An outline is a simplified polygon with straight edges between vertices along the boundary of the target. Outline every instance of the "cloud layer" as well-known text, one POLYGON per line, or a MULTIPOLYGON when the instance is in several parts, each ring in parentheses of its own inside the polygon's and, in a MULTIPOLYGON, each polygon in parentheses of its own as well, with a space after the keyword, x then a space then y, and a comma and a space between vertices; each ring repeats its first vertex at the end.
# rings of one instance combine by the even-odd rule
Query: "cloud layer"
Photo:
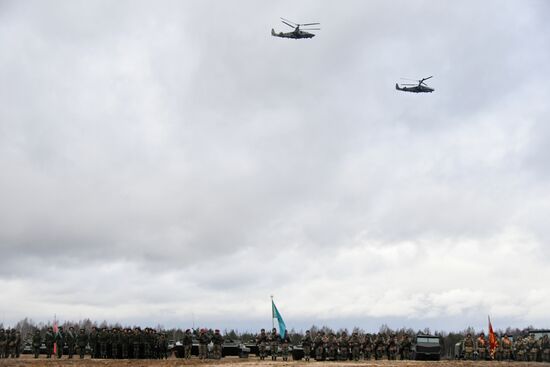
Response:
POLYGON ((192 322, 245 329, 269 324, 269 295, 274 294, 289 326, 306 327, 315 322, 341 326, 376 327, 380 322, 445 329, 484 325, 487 313, 506 325, 548 324, 548 218, 550 211, 548 156, 548 66, 550 57, 545 1, 443 3, 435 1, 369 2, 351 1, 335 4, 281 2, 267 5, 251 1, 162 2, 159 6, 144 2, 75 2, 5 2, 0 5, 0 132, 0 249, 2 253, 0 285, 10 302, 0 304, 0 313, 7 324, 26 316, 45 321, 56 314, 63 319, 91 318, 145 324, 188 325, 192 322), (279 15, 302 22, 320 21, 323 28, 314 39, 299 41, 271 38, 270 27, 280 30, 279 15), (436 92, 430 95, 399 94, 392 87, 402 77, 429 77, 436 92))

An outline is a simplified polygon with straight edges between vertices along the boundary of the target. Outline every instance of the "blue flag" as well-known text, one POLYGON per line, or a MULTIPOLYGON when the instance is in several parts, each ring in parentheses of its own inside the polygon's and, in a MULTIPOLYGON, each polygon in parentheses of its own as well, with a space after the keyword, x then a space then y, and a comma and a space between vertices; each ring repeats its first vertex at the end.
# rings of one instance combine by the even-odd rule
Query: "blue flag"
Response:
POLYGON ((277 319, 279 327, 279 331, 280 337, 281 339, 285 337, 286 333, 286 326, 282 317, 272 299, 272 317, 273 319, 277 319))

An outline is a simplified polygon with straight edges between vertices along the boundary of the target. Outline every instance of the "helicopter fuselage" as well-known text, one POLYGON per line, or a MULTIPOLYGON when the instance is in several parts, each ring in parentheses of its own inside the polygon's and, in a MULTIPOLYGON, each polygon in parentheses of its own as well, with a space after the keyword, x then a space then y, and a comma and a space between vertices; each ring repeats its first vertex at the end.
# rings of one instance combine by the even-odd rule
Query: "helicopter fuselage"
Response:
POLYGON ((412 87, 399 87, 398 83, 397 85, 396 83, 396 89, 402 91, 416 93, 430 93, 434 91, 434 89, 426 86, 421 85, 412 87))
POLYGON ((277 37, 285 38, 298 39, 302 39, 312 38, 316 35, 314 34, 300 30, 296 30, 292 32, 275 32, 272 28, 271 35, 277 37))

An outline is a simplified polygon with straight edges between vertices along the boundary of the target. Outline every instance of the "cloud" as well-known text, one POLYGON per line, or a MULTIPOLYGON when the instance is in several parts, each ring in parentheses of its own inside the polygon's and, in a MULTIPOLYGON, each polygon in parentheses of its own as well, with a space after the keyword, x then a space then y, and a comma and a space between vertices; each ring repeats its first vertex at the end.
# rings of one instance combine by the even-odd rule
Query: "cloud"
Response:
POLYGON ((17 307, 0 309, 10 323, 25 316, 45 320, 55 313, 67 319, 84 317, 154 324, 215 323, 243 328, 260 325, 269 314, 264 303, 275 293, 282 312, 297 328, 323 321, 337 326, 370 325, 388 320, 398 325, 454 326, 483 323, 488 312, 515 326, 546 321, 543 276, 546 272, 548 199, 547 171, 547 88, 541 84, 549 56, 541 2, 511 4, 469 2, 453 5, 431 2, 369 3, 349 1, 337 6, 314 3, 260 5, 250 0, 229 4, 214 2, 165 2, 152 9, 147 2, 40 4, 3 3, 0 46, 11 51, 0 56, 0 123, 0 209, 0 247, 5 265, 0 268, 0 283, 9 299, 17 299, 17 307), (274 39, 269 33, 280 17, 323 23, 316 39, 301 41, 274 39), (436 92, 428 96, 397 93, 392 86, 401 78, 430 76, 436 92), (227 18, 236 8, 242 19, 227 18))

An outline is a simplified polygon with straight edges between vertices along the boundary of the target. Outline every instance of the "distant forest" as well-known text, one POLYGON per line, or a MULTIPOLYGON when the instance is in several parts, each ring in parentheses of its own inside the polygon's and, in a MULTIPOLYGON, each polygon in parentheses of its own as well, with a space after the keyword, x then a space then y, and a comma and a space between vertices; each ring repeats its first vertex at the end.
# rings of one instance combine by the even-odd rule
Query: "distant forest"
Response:
MULTIPOLYGON (((458 342, 462 340, 467 333, 474 335, 482 331, 487 332, 486 330, 479 330, 469 327, 461 331, 451 332, 432 330, 428 328, 421 330, 414 330, 409 328, 393 329, 384 324, 379 327, 378 333, 389 334, 408 334, 412 336, 418 334, 427 334, 439 336, 445 356, 452 357, 454 354, 454 345, 458 342)), ((125 328, 141 327, 141 325, 123 325, 119 323, 109 323, 106 321, 99 322, 86 319, 76 322, 71 321, 59 322, 58 326, 62 326, 66 330, 72 326, 77 330, 83 327, 87 332, 91 332, 92 327, 125 328)), ((48 327, 53 326, 52 322, 45 323, 41 322, 37 323, 30 319, 26 318, 16 323, 14 326, 5 326, 0 322, 0 328, 13 328, 20 331, 23 339, 27 339, 37 329, 44 333, 48 327)), ((256 335, 259 331, 255 332, 224 329, 220 328, 226 339, 239 340, 245 342, 254 342, 256 335)), ((325 326, 321 327, 313 326, 309 329, 314 336, 319 331, 340 333, 344 331, 349 334, 354 331, 364 334, 374 334, 377 332, 365 331, 357 327, 351 330, 343 328, 339 329, 332 329, 325 326)), ((186 328, 166 328, 159 324, 154 329, 167 333, 169 340, 182 340, 186 328)), ((532 325, 522 329, 509 327, 504 330, 500 329, 494 331, 499 337, 505 333, 512 336, 521 335, 526 335, 531 330, 535 329, 532 325)), ((288 332, 293 344, 299 344, 305 330, 300 330, 290 329, 288 332)), ((197 327, 193 330, 196 332, 202 327, 197 327)))

